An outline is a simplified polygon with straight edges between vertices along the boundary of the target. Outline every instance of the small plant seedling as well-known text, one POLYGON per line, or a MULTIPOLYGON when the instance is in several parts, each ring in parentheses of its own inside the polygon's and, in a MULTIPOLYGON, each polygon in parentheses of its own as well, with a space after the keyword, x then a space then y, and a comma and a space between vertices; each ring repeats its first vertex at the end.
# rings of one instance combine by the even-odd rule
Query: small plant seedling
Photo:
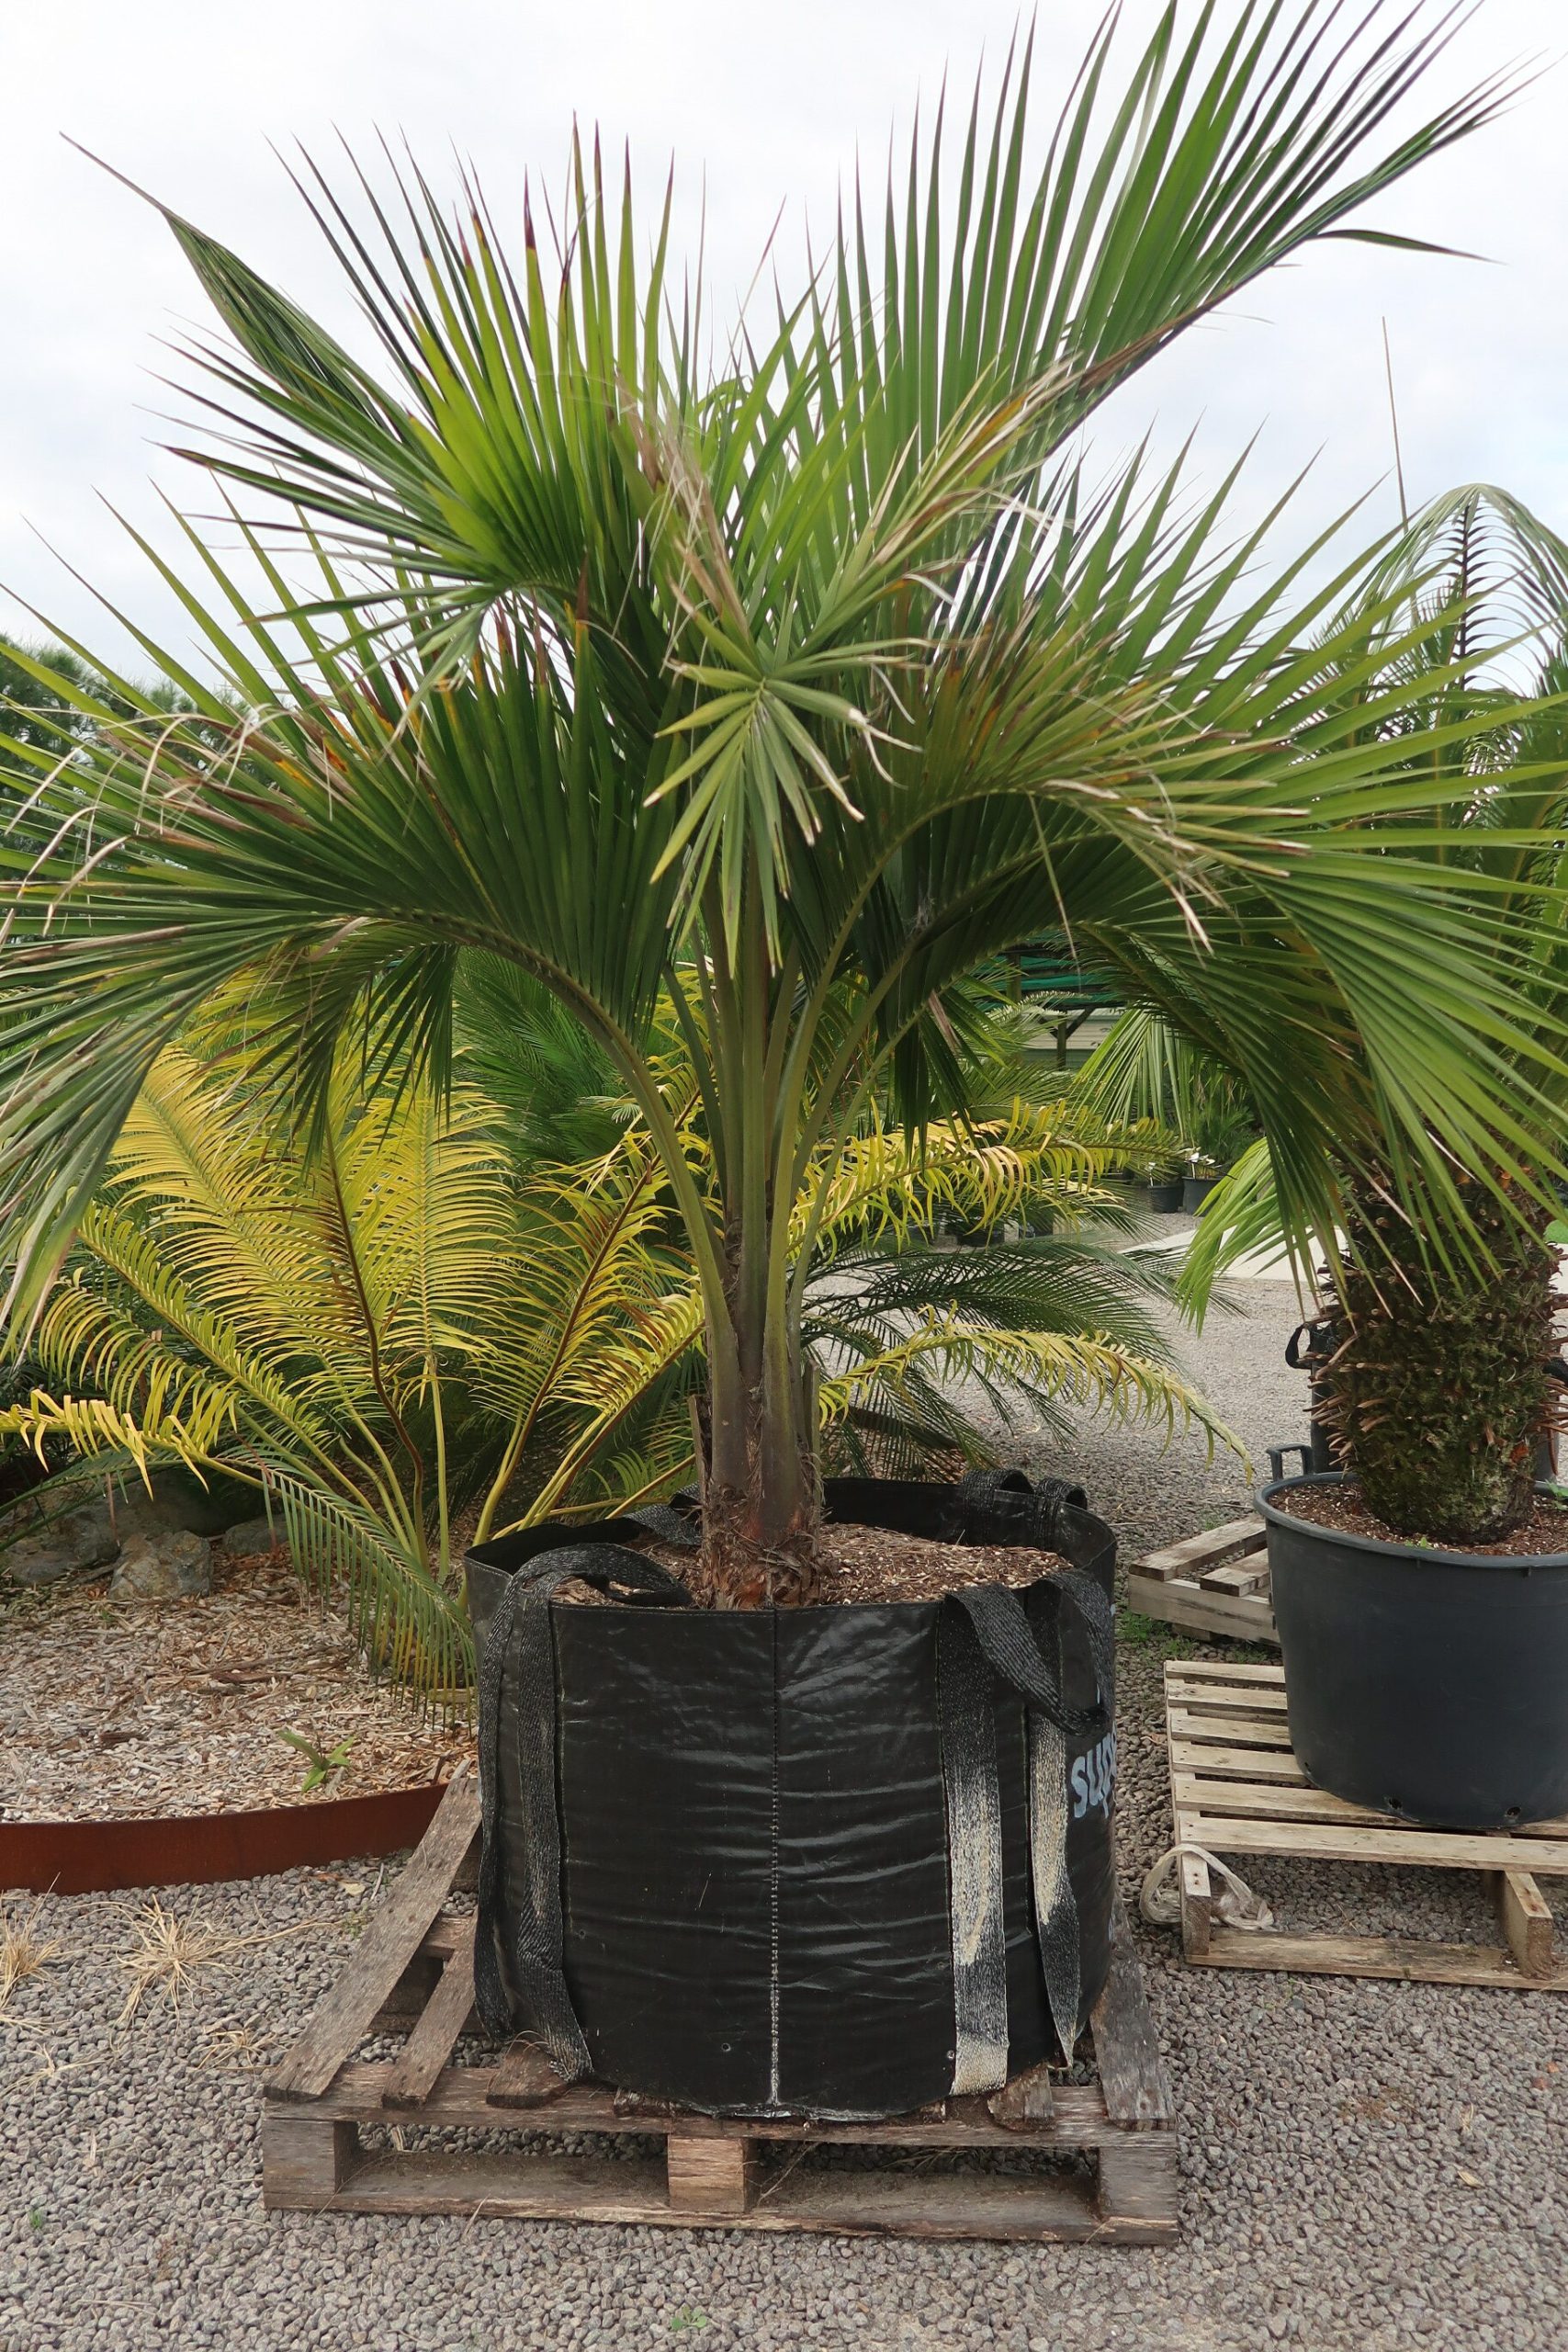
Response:
POLYGON ((310 1794, 346 1767, 354 1742, 354 1735, 346 1736, 329 1749, 323 1749, 305 1736, 294 1731, 279 1728, 277 1735, 279 1738, 303 1754, 309 1759, 302 1784, 303 1794, 310 1794))
POLYGON ((682 2306, 672 2316, 669 2324, 671 2332, 705 2329, 709 2324, 705 2313, 695 2306, 682 2306))
POLYGON ((29 2226, 35 2233, 40 2233, 44 2226, 44 2218, 41 2209, 36 2206, 29 2209, 28 2215, 29 2226))

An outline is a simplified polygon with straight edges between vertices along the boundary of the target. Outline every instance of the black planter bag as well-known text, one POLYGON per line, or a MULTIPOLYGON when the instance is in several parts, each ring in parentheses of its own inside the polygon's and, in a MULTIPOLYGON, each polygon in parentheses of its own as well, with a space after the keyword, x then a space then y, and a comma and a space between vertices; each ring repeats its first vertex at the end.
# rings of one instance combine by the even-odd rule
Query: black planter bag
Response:
POLYGON ((470 1552, 468 1582, 478 1645, 483 1841, 475 1986, 489 2030, 535 2036, 562 2072, 708 2111, 873 2118, 989 2088, 1074 2042, 1103 1983, 1109 1958, 1114 1747, 1111 1592, 1115 1540, 1076 1487, 982 1473, 961 1483, 828 1480, 826 1517, 958 1542, 1052 1549, 1073 1565, 1023 1591, 976 1587, 943 1600, 735 1611, 699 1611, 659 1565, 626 1547, 636 1535, 695 1544, 691 1500, 580 1529, 537 1528, 470 1552), (578 1577, 618 1605, 551 1605, 558 1586, 578 1577))

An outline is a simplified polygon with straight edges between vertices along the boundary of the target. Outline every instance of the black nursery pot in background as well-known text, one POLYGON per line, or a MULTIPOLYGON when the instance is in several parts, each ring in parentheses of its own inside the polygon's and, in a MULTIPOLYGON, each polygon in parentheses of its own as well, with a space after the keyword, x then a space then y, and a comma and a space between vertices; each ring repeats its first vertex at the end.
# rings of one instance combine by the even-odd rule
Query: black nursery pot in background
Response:
POLYGON ((1109 1967, 1113 1767, 1110 1600, 1115 1540, 1074 1488, 1029 1487, 1017 1474, 952 1485, 829 1479, 828 1517, 949 1540, 1049 1548, 1074 1565, 1019 1593, 984 1586, 944 1600, 720 1612, 682 1606, 684 1592, 626 1540, 647 1530, 694 1540, 690 1513, 528 1532, 469 1554, 468 1589, 482 1660, 480 1736, 485 1842, 475 1975, 491 2029, 530 2031, 564 2072, 711 2112, 880 2117, 1000 2084, 1077 2039, 1109 1967), (562 1604, 550 1592, 574 1576, 621 1590, 609 1605, 562 1604))
POLYGON ((1179 1178, 1165 1181, 1152 1181, 1143 1185, 1134 1195, 1136 1204, 1151 1213, 1170 1214, 1179 1212, 1183 1204, 1183 1182, 1179 1178))
POLYGON ((1292 1491, 1342 1483, 1337 1474, 1273 1481, 1258 1490, 1258 1502, 1268 1524, 1271 1598, 1282 1650, 1293 1751, 1314 1784, 1351 1802, 1438 1827, 1481 1830, 1554 1818, 1568 1812, 1568 1555, 1493 1555, 1383 1542, 1315 1524, 1278 1507, 1292 1491))

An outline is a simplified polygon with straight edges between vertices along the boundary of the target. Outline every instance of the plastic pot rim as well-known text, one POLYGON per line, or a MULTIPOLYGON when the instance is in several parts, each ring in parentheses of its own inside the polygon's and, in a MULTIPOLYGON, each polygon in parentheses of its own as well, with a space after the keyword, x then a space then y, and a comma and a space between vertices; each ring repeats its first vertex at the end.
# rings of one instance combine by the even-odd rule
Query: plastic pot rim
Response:
MULTIPOLYGON (((1379 1558, 1404 1562, 1415 1567, 1436 1566, 1517 1574, 1540 1569, 1568 1569, 1568 1552, 1554 1554, 1487 1554, 1369 1537, 1322 1524, 1277 1508, 1271 1498, 1278 1495, 1308 1487, 1342 1487, 1351 1483, 1342 1472, 1316 1472, 1267 1482, 1255 1490, 1255 1502, 1269 1524, 1379 1558)), ((1551 1493, 1552 1488, 1538 1481, 1537 1493, 1551 1493)))

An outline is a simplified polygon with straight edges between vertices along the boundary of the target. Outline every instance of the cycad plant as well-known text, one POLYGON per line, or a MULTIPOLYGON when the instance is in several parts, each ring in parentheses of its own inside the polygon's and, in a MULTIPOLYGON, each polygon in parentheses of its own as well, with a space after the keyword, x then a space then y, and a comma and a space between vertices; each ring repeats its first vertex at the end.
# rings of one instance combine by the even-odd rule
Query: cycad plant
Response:
POLYGON ((274 1084, 314 1148, 344 1034, 388 1084, 426 1067, 446 1083, 456 967, 474 948, 532 974, 592 1031, 636 1106, 686 1231, 706 1331, 705 1597, 798 1601, 813 1591, 817 1493, 803 1324, 817 1240, 870 1102, 912 1135, 958 1100, 960 1072, 942 1000, 956 978, 1019 941, 1065 928, 1077 953, 1201 1032, 1256 1102, 1293 1229, 1323 1229, 1335 1212, 1334 1147, 1372 1134, 1457 1217, 1453 1166, 1507 1169, 1542 1050, 1516 1022, 1502 933, 1413 843, 1468 790, 1455 739, 1393 675, 1398 596, 1311 637, 1343 592, 1245 587, 1258 544, 1220 545, 1224 492, 1196 511, 1135 463, 1095 494, 1068 449, 1099 402, 1188 325, 1321 236, 1358 235, 1368 199, 1495 112, 1496 84, 1384 138, 1450 20, 1257 0, 1215 39, 1209 9, 1168 9, 1118 85, 1112 25, 1096 39, 1037 169, 1027 159, 1028 51, 987 127, 976 104, 948 178, 940 116, 876 219, 857 187, 818 270, 770 322, 717 338, 668 279, 666 209, 647 248, 597 154, 574 150, 560 254, 546 257, 528 201, 513 258, 473 187, 454 223, 412 168, 387 209, 366 178, 352 204, 310 171, 304 187, 380 348, 372 368, 198 229, 169 219, 228 334, 195 352, 245 570, 190 527, 209 591, 172 579, 243 723, 200 670, 148 647, 195 702, 208 731, 103 713, 89 764, 42 782, 53 843, 7 889, 0 1163, 22 1306, 41 1295, 157 1054, 217 988, 266 975, 274 1084), (652 1045, 667 1001, 691 1065, 704 1174, 652 1045), (1377 639, 1383 683, 1371 726, 1341 691, 1377 639))
MULTIPOLYGON (((37 1387, 0 1417, 45 1460, 69 1446, 84 1477, 107 1467, 151 1475, 170 1461, 255 1482, 302 1568, 346 1598, 368 1657, 425 1696, 450 1699, 468 1686, 472 1666, 453 1528, 487 1537, 552 1517, 600 1517, 661 1496, 693 1474, 690 1398, 701 1378, 701 1298, 662 1169, 603 1057, 557 1022, 536 988, 483 971, 468 978, 456 1082, 442 1101, 427 1080, 367 1096, 353 1055, 342 1054, 315 1153, 278 1141, 258 1122, 242 1039, 204 1035, 164 1049, 144 1084, 36 1329, 37 1387), (479 1027, 503 1001, 511 1017, 500 1056, 479 1027)), ((985 1462, 1021 1427, 1032 1437, 1073 1405, 1217 1429, 1169 1363, 1152 1312, 1169 1284, 1074 1225, 1109 1212, 1093 1181, 1116 1142, 1056 1105, 931 1130, 920 1152, 869 1114, 839 1167, 806 1287, 803 1323, 829 1458, 844 1468, 917 1471, 937 1455, 985 1462), (997 1216, 1043 1200, 1065 1227, 1043 1242, 957 1256, 928 1247, 939 1210, 997 1216)), ((676 1038, 662 1070, 668 1099, 692 1102, 676 1038)), ((689 1107, 679 1121, 699 1176, 705 1144, 689 1107)))

